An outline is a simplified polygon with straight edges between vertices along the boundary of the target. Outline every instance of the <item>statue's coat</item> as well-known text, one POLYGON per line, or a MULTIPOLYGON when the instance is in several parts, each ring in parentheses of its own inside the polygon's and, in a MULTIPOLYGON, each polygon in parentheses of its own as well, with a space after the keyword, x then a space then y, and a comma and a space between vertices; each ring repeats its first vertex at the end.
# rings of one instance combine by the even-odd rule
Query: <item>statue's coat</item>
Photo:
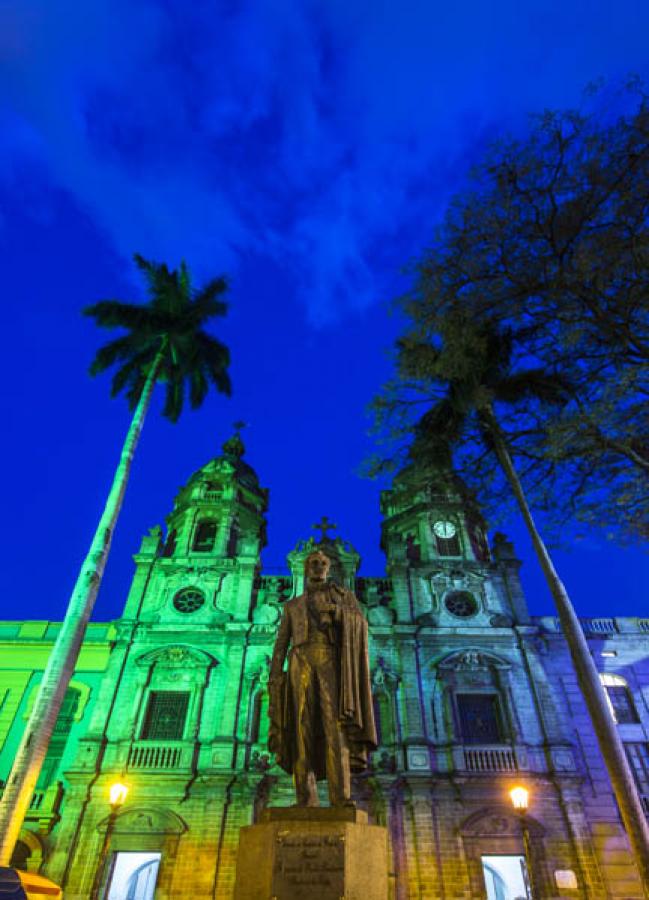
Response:
MULTIPOLYGON (((327 586, 339 607, 339 616, 335 625, 339 670, 339 717, 347 731, 350 753, 350 766, 353 773, 366 769, 368 753, 377 748, 377 740, 370 680, 368 646, 368 625, 353 594, 329 582, 327 586)), ((294 704, 288 677, 281 670, 290 644, 293 649, 308 641, 307 593, 286 602, 276 639, 271 668, 269 749, 276 755, 278 764, 289 774, 293 773, 295 755, 295 739, 294 704)), ((326 779, 325 756, 325 740, 324 733, 316 743, 313 770, 318 780, 326 779)))

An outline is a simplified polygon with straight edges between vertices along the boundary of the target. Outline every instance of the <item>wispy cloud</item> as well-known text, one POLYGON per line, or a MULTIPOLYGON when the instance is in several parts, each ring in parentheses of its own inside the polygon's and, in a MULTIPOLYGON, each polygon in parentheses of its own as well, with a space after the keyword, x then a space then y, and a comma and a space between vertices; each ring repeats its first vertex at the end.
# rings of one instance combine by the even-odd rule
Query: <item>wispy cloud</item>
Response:
POLYGON ((400 234, 424 234, 483 142, 501 126, 517 127, 528 110, 575 103, 584 84, 604 72, 622 77, 628 69, 643 70, 649 11, 646 4, 629 0, 546 4, 542 11, 508 0, 459 4, 365 0, 293 3, 286 0, 245 0, 226 3, 130 0, 31 0, 7 0, 0 10, 0 99, 4 123, 0 133, 0 176, 18 192, 28 166, 49 185, 69 192, 125 258, 135 251, 171 261, 185 255, 199 275, 237 268, 249 252, 268 254, 286 268, 314 323, 327 322, 380 296, 380 273, 400 234))

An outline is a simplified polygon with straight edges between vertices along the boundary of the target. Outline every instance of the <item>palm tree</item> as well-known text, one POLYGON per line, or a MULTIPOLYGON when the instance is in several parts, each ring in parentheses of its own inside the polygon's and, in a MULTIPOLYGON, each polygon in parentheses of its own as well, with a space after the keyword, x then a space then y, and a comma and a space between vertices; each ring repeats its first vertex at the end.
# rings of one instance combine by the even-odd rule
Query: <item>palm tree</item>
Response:
POLYGON ((126 333, 99 349, 89 371, 95 375, 116 364, 118 368, 112 380, 112 396, 124 392, 134 412, 104 509, 72 593, 63 623, 48 661, 35 702, 0 803, 0 865, 8 865, 35 787, 54 727, 77 660, 81 645, 101 582, 118 516, 121 508, 135 451, 156 382, 166 383, 166 399, 163 415, 175 423, 181 414, 186 384, 192 408, 200 407, 212 383, 219 392, 229 395, 231 390, 228 368, 230 359, 227 347, 205 331, 204 327, 212 317, 225 315, 227 307, 221 296, 226 290, 226 281, 221 277, 211 280, 200 290, 192 290, 189 272, 185 264, 171 271, 163 264, 151 263, 137 254, 134 258, 146 281, 150 301, 143 306, 114 300, 102 301, 84 310, 100 327, 125 329, 126 333))
POLYGON ((533 543, 535 551, 554 601, 581 688, 645 888, 649 895, 649 829, 625 751, 609 709, 601 682, 580 623, 566 589, 558 574, 534 519, 512 457, 511 444, 495 410, 496 404, 514 406, 536 402, 546 409, 565 402, 570 386, 544 369, 532 368, 514 371, 512 361, 515 337, 511 331, 500 329, 489 323, 477 324, 457 309, 442 321, 442 344, 425 343, 415 335, 398 343, 399 372, 403 377, 429 385, 444 385, 444 391, 416 424, 410 453, 415 461, 444 466, 450 465, 452 449, 462 444, 472 429, 486 450, 494 454, 511 488, 533 543))

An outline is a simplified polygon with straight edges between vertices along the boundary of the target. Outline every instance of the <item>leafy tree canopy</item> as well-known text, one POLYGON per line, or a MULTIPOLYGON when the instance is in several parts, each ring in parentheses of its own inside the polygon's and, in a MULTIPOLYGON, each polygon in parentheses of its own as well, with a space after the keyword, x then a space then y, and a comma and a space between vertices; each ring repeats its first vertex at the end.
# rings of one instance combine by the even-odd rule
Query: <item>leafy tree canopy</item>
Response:
MULTIPOLYGON (((510 406, 504 423, 533 503, 551 512, 556 523, 573 516, 636 536, 649 534, 649 103, 636 85, 623 95, 629 111, 612 118, 604 112, 549 112, 537 118, 525 139, 503 141, 494 147, 474 175, 469 191, 455 198, 423 257, 415 265, 415 287, 401 302, 411 324, 399 347, 399 376, 375 406, 383 422, 388 414, 399 432, 415 421, 420 402, 433 401, 434 386, 454 375, 454 368, 472 359, 460 343, 483 342, 489 329, 505 335, 510 348, 505 355, 511 378, 518 372, 524 381, 531 373, 557 380, 565 390, 562 404, 550 411, 530 396, 510 406), (429 354, 449 326, 456 331, 442 356, 429 354), (463 338, 457 329, 459 309, 468 329, 463 338), (488 331, 471 331, 471 323, 484 323, 488 331), (429 347, 425 374, 421 366, 426 343, 429 347)), ((493 474, 480 452, 470 453, 463 444, 472 479, 481 487, 493 486, 493 474)))

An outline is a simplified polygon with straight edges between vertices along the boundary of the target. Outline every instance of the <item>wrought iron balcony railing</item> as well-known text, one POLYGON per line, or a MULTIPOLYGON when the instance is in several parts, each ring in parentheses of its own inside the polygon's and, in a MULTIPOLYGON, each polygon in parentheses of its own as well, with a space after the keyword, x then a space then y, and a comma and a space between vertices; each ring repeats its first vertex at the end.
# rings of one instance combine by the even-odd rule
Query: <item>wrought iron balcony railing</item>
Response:
POLYGON ((151 770, 173 770, 189 767, 192 747, 182 742, 161 742, 137 741, 130 748, 127 763, 128 769, 151 770))

